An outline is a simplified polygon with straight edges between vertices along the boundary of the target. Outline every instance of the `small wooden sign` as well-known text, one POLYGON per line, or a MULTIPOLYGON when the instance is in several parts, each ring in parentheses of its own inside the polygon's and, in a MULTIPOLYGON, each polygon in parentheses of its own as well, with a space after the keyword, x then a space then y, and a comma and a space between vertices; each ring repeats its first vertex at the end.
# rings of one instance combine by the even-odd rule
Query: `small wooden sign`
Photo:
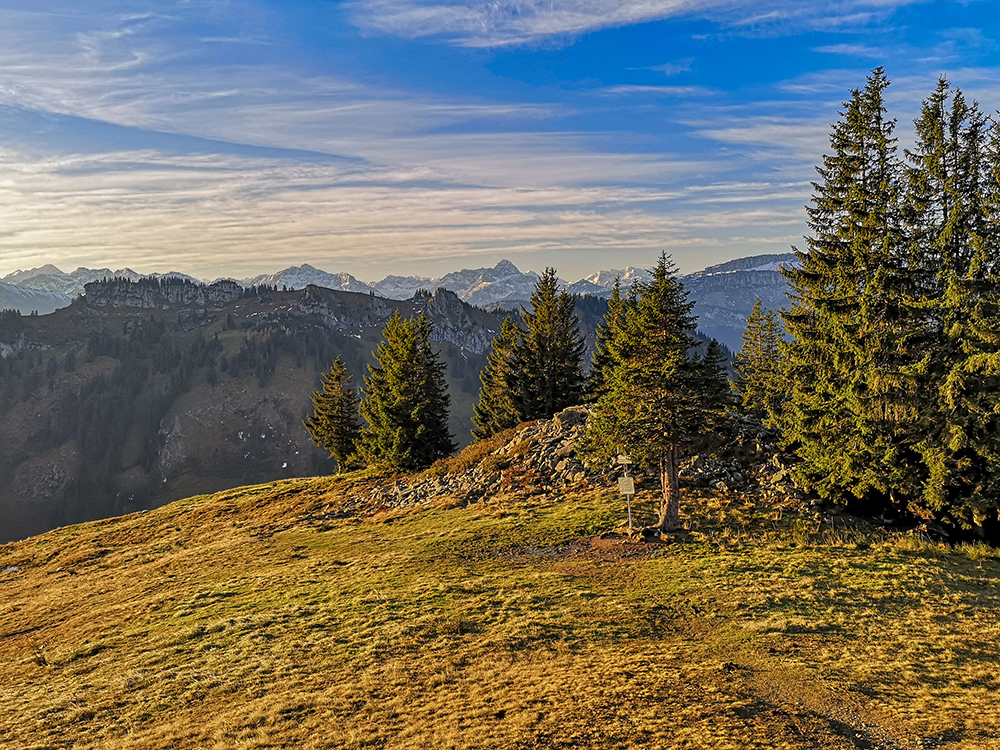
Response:
POLYGON ((622 477, 618 479, 619 493, 625 495, 635 495, 635 490, 634 479, 631 477, 622 477))
POLYGON ((622 454, 617 456, 617 463, 623 465, 631 465, 633 462, 630 456, 622 454))

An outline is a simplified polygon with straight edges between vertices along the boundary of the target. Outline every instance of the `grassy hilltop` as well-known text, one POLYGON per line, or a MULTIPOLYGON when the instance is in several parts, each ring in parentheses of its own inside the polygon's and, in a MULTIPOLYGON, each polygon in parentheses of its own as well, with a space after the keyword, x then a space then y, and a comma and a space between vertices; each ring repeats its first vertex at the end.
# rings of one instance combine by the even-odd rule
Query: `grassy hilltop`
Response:
MULTIPOLYGON (((1000 714, 996 709, 1000 561, 984 547, 950 548, 864 530, 835 533, 737 497, 689 493, 682 508, 687 531, 668 544, 643 544, 608 532, 622 517, 621 501, 609 490, 581 489, 533 497, 509 495, 466 506, 444 498, 417 510, 380 510, 357 501, 381 478, 361 472, 344 478, 295 479, 183 500, 150 512, 58 530, 0 548, 0 745, 15 748, 572 748, 977 748, 1000 747, 1000 714)), ((640 509, 650 513, 653 497, 640 496, 640 509)))

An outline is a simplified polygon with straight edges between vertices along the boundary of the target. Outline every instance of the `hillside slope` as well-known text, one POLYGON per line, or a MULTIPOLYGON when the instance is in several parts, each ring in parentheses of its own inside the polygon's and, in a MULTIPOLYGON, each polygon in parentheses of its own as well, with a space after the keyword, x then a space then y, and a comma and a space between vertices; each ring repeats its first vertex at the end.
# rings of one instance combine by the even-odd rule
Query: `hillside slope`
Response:
POLYGON ((333 468, 325 453, 314 447, 301 421, 312 411, 309 399, 334 357, 341 355, 360 385, 386 319, 396 310, 410 316, 425 308, 434 322, 452 401, 450 428, 461 445, 471 440, 471 417, 487 346, 502 318, 468 306, 450 293, 408 301, 380 300, 369 295, 319 289, 246 296, 234 283, 200 287, 180 282, 91 283, 88 295, 49 315, 26 317, 0 312, 0 543, 59 526, 149 508, 191 495, 275 479, 329 473, 333 468))
MULTIPOLYGON (((681 509, 686 530, 668 543, 642 544, 608 531, 624 512, 616 495, 587 481, 535 494, 537 484, 502 488, 474 503, 450 493, 433 495, 411 509, 389 508, 380 490, 397 486, 396 478, 361 473, 339 478, 295 479, 184 500, 146 513, 59 530, 0 548, 0 734, 10 746, 25 748, 572 748, 1000 748, 1000 718, 995 709, 999 562, 981 547, 949 550, 916 540, 855 531, 835 533, 752 499, 689 491, 681 509)), ((504 437, 510 456, 552 440, 536 428, 504 437)), ((473 470, 491 456, 466 454, 428 473, 428 478, 473 470)), ((651 514, 653 498, 645 493, 636 500, 639 515, 651 514)))

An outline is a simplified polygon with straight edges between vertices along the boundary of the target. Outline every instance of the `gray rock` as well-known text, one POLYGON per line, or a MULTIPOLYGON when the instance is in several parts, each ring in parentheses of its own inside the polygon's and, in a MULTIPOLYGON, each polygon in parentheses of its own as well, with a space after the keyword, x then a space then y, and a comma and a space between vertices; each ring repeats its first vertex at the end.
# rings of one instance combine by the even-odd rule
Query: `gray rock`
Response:
POLYGON ((565 409, 554 417, 554 421, 558 423, 563 429, 567 429, 576 426, 585 424, 590 412, 588 408, 583 406, 573 406, 565 409))

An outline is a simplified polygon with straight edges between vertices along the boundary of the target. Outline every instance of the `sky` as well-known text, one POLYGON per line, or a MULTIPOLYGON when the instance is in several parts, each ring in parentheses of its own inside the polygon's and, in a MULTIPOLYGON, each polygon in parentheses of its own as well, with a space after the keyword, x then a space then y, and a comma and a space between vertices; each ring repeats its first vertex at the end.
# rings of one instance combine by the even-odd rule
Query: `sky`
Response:
POLYGON ((788 252, 808 232, 804 207, 841 104, 881 64, 892 82, 886 97, 904 147, 920 104, 943 74, 990 113, 1000 106, 1000 3, 995 0, 471 0, 17 0, 0 0, 0 275, 51 263, 69 272, 79 266, 239 278, 305 263, 372 282, 389 274, 432 276, 509 259, 524 271, 554 267, 569 281, 600 269, 649 266, 665 250, 685 273, 739 256, 788 252))

